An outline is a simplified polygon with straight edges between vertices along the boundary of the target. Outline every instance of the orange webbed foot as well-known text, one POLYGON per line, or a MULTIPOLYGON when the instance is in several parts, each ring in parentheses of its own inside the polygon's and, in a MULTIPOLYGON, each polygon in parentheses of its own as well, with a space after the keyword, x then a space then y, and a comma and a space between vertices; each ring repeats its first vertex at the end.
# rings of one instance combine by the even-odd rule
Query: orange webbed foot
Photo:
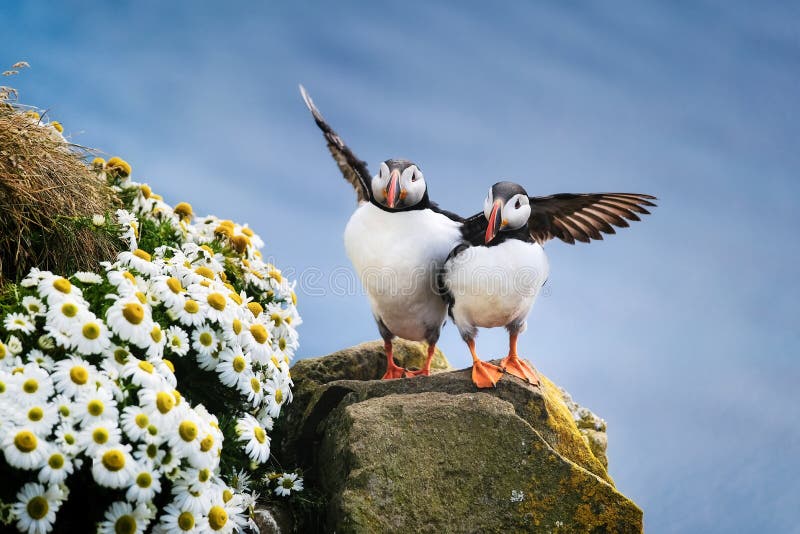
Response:
POLYGON ((424 369, 414 370, 406 370, 406 376, 408 377, 425 376, 430 376, 430 369, 426 369, 422 368, 424 369))
POLYGON ((407 370, 402 367, 397 366, 397 365, 393 363, 389 365, 386 372, 382 378, 382 380, 394 379, 405 378, 407 370))
POLYGON ((502 369, 512 375, 522 379, 533 385, 540 385, 540 381, 537 375, 529 364, 517 356, 508 356, 501 361, 500 365, 502 369))
POLYGON ((474 361, 472 369, 472 382, 479 388, 484 388, 495 387, 497 382, 502 378, 502 369, 496 365, 478 360, 479 361, 474 361))

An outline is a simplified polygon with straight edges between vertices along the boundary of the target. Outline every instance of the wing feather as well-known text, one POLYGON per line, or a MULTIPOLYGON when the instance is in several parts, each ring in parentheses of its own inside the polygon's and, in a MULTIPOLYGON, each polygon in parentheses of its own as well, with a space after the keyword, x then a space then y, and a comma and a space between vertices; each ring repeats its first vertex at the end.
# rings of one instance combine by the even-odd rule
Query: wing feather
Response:
POLYGON ((647 207, 655 207, 655 197, 643 194, 627 193, 594 193, 592 194, 560 194, 543 197, 530 197, 531 213, 528 223, 528 227, 531 237, 540 244, 556 237, 572 245, 576 241, 587 242, 604 239, 602 234, 616 234, 614 227, 629 227, 629 221, 641 221, 639 215, 651 214, 647 207))
POLYGON ((359 159, 355 155, 324 119, 304 87, 300 84, 299 89, 306 105, 311 112, 317 125, 322 131, 330 151, 344 177, 356 190, 358 202, 367 201, 371 199, 370 175, 365 162, 359 159))

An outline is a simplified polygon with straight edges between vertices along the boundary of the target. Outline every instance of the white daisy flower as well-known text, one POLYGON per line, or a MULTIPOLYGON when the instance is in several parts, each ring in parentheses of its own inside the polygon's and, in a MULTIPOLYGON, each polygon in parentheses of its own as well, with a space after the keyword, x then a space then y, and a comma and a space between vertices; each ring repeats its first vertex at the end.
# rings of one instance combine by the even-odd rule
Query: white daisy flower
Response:
POLYGON ((29 428, 23 427, 9 427, 3 441, 2 446, 6 462, 11 466, 20 469, 27 470, 38 469, 44 464, 50 452, 51 448, 50 444, 42 437, 38 435, 29 428))
POLYGON ((100 449, 116 445, 121 442, 121 432, 116 422, 111 420, 96 421, 86 426, 78 433, 77 438, 78 448, 86 450, 87 455, 93 455, 100 449))
POLYGON ((187 456, 193 452, 198 451, 200 447, 200 440, 199 440, 201 428, 196 414, 191 410, 184 410, 180 417, 175 422, 175 431, 171 432, 168 437, 168 444, 172 449, 174 454, 182 456, 187 456))
POLYGON ((71 356, 67 359, 61 360, 55 363, 51 376, 57 392, 61 393, 69 397, 73 397, 81 392, 91 392, 95 387, 95 382, 97 370, 94 366, 78 356, 71 356))
POLYGON ((191 534, 203 532, 208 532, 208 523, 206 518, 200 513, 194 513, 185 507, 181 507, 174 503, 171 503, 165 507, 163 514, 162 512, 159 526, 162 526, 164 532, 173 533, 191 534))
POLYGON ((120 421, 122 429, 131 441, 139 441, 143 440, 148 428, 150 424, 150 420, 148 416, 140 406, 132 405, 124 408, 122 412, 120 421))
POLYGON ((210 529, 215 532, 222 534, 226 534, 231 532, 237 528, 236 523, 229 517, 228 512, 224 507, 219 504, 216 504, 211 506, 207 514, 207 518, 210 529))
POLYGON ((124 341, 128 341, 139 347, 146 348, 151 340, 150 335, 153 325, 149 307, 144 305, 135 298, 120 298, 106 311, 106 320, 110 329, 124 341))
POLYGON ((160 325, 154 322, 150 331, 150 343, 146 351, 146 355, 150 358, 160 358, 163 356, 164 348, 166 344, 166 337, 160 325))
POLYGON ((35 267, 33 267, 28 274, 20 283, 21 286, 28 288, 36 286, 42 281, 46 278, 52 276, 52 273, 46 271, 42 271, 35 267))
POLYGON ((106 275, 108 280, 116 289, 119 294, 125 296, 131 296, 137 291, 141 291, 142 288, 146 287, 143 281, 128 271, 120 268, 116 265, 107 271, 106 275))
POLYGON ((206 316, 204 305, 197 301, 192 299, 186 299, 182 308, 174 313, 178 321, 185 326, 192 326, 197 327, 203 324, 206 316))
MULTIPOLYGON (((25 363, 34 363, 43 369, 51 373, 56 363, 52 357, 44 353, 38 349, 31 349, 25 357, 25 363)), ((12 335, 9 339, 9 347, 12 352, 16 354, 21 353, 23 348, 20 343, 19 347, 14 346, 11 350, 12 342, 15 346, 19 342, 12 335), (16 352, 18 348, 20 352, 16 352)))
POLYGON ((133 453, 134 457, 139 464, 151 464, 159 466, 166 455, 166 451, 158 445, 154 443, 141 443, 133 453))
POLYGON ((186 289, 182 286, 181 282, 178 278, 169 276, 161 276, 155 278, 152 283, 152 290, 163 304, 168 308, 179 310, 183 308, 186 298, 186 289))
POLYGON ((55 448, 46 460, 38 475, 38 480, 45 484, 61 484, 73 472, 74 468, 73 463, 69 457, 63 452, 55 448))
POLYGON ((238 435, 238 441, 242 441, 246 442, 244 447, 245 451, 254 462, 261 463, 266 462, 269 457, 270 451, 270 439, 266 432, 255 418, 249 414, 245 414, 243 418, 238 419, 236 426, 236 431, 238 435))
POLYGON ((258 406, 263 400, 265 393, 263 384, 258 375, 250 375, 247 379, 239 382, 238 387, 239 390, 253 406, 258 406))
POLYGON ((38 435, 43 436, 48 436, 54 426, 58 421, 58 413, 56 407, 51 403, 46 402, 39 404, 33 404, 24 408, 20 407, 12 413, 11 419, 17 426, 28 428, 38 435))
POLYGON ((71 326, 70 335, 73 349, 82 354, 90 355, 99 353, 111 345, 108 330, 105 324, 96 317, 91 312, 87 312, 80 320, 71 326))
POLYGON ((224 322, 232 320, 234 316, 234 309, 235 303, 231 302, 224 292, 216 291, 208 291, 203 297, 206 304, 206 314, 209 319, 214 322, 224 322))
POLYGON ((27 363, 18 374, 15 370, 15 381, 18 385, 16 401, 23 406, 27 406, 44 402, 52 395, 54 390, 51 378, 45 370, 41 368, 35 363, 27 363))
POLYGON ((264 385, 265 397, 269 402, 269 412, 272 418, 277 418, 284 403, 290 403, 292 400, 292 394, 289 381, 277 380, 273 378, 266 381, 264 385))
POLYGON ((24 485, 16 495, 18 501, 12 506, 12 511, 17 520, 16 524, 19 531, 31 534, 39 534, 51 531, 58 511, 65 497, 64 491, 57 485, 51 485, 46 489, 42 484, 30 482, 24 485))
POLYGON ((85 271, 79 271, 73 275, 78 281, 85 284, 89 284, 93 285, 102 283, 103 277, 97 273, 85 271))
POLYGON ((145 505, 141 504, 135 508, 131 503, 123 501, 116 501, 110 505, 104 514, 104 521, 98 523, 97 534, 142 534, 148 526, 149 521, 146 517, 150 515, 148 511, 140 509, 145 505))
POLYGON ((219 344, 219 339, 214 329, 206 325, 203 325, 194 330, 192 334, 192 348, 200 354, 207 355, 217 352, 219 344))
POLYGON ((160 474, 153 466, 152 462, 137 462, 134 474, 134 481, 128 489, 126 493, 126 497, 129 501, 138 503, 142 502, 151 501, 161 490, 160 474))
POLYGON ((220 351, 216 372, 218 373, 220 382, 229 387, 237 387, 242 381, 246 381, 252 376, 251 361, 249 354, 243 354, 241 350, 237 351, 227 348, 220 351))
POLYGON ((67 330, 77 323, 88 313, 88 309, 84 303, 74 297, 68 296, 57 302, 51 304, 46 313, 46 329, 62 331, 67 330))
POLYGON ((166 348, 171 352, 179 356, 184 356, 189 351, 190 347, 188 334, 184 330, 177 326, 174 325, 167 328, 165 332, 166 338, 166 348))
POLYGON ((64 299, 70 297, 82 302, 82 293, 80 289, 74 286, 65 278, 57 276, 47 273, 47 276, 40 281, 37 288, 39 293, 51 304, 60 302, 64 299))
POLYGON ((164 383, 163 377, 157 372, 155 367, 150 361, 137 359, 131 356, 121 372, 121 376, 128 378, 136 385, 148 388, 157 388, 164 383))
POLYGON ((303 490, 303 479, 298 477, 297 473, 283 473, 276 481, 277 486, 274 490, 275 494, 279 496, 287 496, 294 492, 298 492, 303 490))
POLYGON ((79 445, 79 434, 69 422, 62 421, 55 429, 55 445, 69 457, 74 457, 84 448, 79 445))
POLYGON ((75 410, 75 416, 82 424, 87 425, 97 421, 106 420, 116 421, 118 416, 116 401, 112 393, 106 388, 101 387, 93 390, 81 391, 76 398, 74 406, 75 410))
POLYGON ((118 209, 116 212, 118 224, 124 228, 120 237, 127 242, 132 250, 137 248, 138 230, 138 221, 136 217, 125 209, 118 209))
POLYGON ((181 408, 176 408, 177 400, 172 390, 164 388, 152 389, 142 388, 138 393, 140 404, 150 419, 150 423, 158 429, 167 429, 172 425, 176 418, 180 416, 181 408))
POLYGON ((126 444, 117 444, 113 446, 101 448, 93 454, 92 474, 95 481, 102 486, 112 488, 119 489, 127 487, 132 483, 136 467, 136 463, 130 453, 131 447, 126 444))
POLYGON ((40 299, 34 296, 25 296, 22 300, 22 304, 30 316, 35 317, 39 316, 44 315, 47 310, 46 304, 40 299))
POLYGON ((35 329, 35 325, 29 315, 21 313, 8 313, 3 320, 3 325, 7 331, 20 331, 26 334, 31 334, 35 329))
POLYGON ((132 251, 124 251, 119 253, 117 257, 118 261, 124 266, 137 271, 145 275, 152 276, 160 272, 160 266, 152 261, 152 256, 146 251, 138 248, 132 251))

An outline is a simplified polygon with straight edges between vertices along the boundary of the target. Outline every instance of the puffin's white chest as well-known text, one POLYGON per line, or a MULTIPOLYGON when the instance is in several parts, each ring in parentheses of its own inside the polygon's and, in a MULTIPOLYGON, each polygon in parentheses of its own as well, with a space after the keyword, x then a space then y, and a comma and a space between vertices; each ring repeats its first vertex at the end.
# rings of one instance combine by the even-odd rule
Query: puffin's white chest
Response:
POLYGON ((446 305, 435 290, 435 275, 449 253, 461 241, 460 224, 429 209, 390 213, 365 202, 358 208, 349 221, 344 233, 345 249, 368 294, 374 314, 382 320, 392 333, 406 339, 422 340, 431 329, 439 329, 446 315, 446 305))
POLYGON ((445 267, 445 283, 454 298, 453 317, 460 330, 464 327, 494 327, 505 326, 513 322, 524 322, 540 289, 548 277, 550 267, 541 245, 511 239, 493 247, 477 246, 468 248, 450 260, 445 267))

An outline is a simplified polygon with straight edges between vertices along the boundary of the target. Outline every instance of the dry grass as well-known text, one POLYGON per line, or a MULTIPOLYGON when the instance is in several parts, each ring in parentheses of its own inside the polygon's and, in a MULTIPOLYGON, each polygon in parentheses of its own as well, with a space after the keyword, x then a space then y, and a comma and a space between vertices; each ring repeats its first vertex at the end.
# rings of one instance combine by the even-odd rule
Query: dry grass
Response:
POLYGON ((15 91, 0 93, 0 286, 5 281, 18 281, 32 266, 64 274, 96 268, 99 261, 113 259, 121 246, 120 241, 109 232, 91 226, 92 215, 112 212, 121 205, 112 190, 86 165, 87 149, 64 142, 51 126, 44 126, 26 113, 25 107, 14 103, 15 91))

